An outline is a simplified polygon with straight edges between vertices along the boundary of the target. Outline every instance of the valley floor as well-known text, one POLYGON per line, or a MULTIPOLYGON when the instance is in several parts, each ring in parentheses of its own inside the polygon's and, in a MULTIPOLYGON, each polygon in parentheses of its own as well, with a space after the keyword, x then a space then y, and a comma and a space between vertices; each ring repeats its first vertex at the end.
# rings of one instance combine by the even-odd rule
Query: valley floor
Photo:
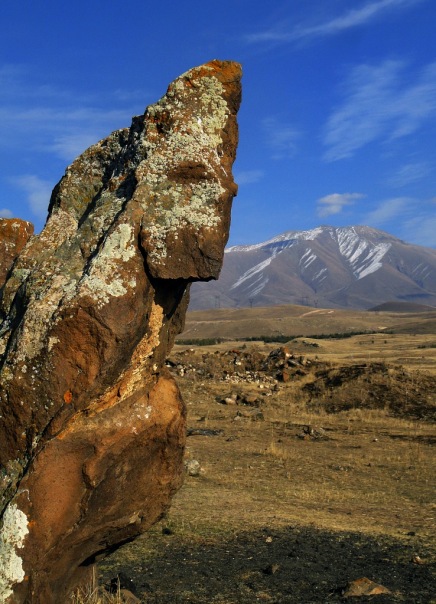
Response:
POLYGON ((101 565, 102 582, 120 574, 144 603, 196 603, 247 604, 257 602, 308 604, 349 601, 341 595, 348 582, 365 577, 390 589, 390 594, 358 598, 358 602, 425 604, 436 601, 435 489, 434 484, 436 433, 434 419, 436 400, 435 375, 427 372, 418 373, 372 359, 360 371, 342 374, 343 363, 320 358, 317 348, 304 355, 282 347, 240 343, 215 347, 176 348, 170 360, 188 408, 187 462, 199 461, 200 471, 186 477, 184 485, 175 498, 167 517, 139 540, 120 549, 101 565), (286 369, 289 375, 276 382, 275 377, 286 369), (370 390, 377 392, 377 401, 367 395, 370 390), (263 364, 264 372, 255 370, 263 364))

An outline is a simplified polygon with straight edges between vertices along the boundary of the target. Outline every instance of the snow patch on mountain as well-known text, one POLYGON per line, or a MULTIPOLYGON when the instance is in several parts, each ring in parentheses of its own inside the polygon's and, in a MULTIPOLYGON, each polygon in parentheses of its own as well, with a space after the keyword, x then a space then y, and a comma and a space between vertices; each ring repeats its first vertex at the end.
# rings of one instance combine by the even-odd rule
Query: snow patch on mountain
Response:
POLYGON ((357 279, 361 279, 381 268, 383 258, 391 247, 391 243, 383 243, 375 244, 358 235, 354 227, 350 228, 337 229, 336 233, 340 254, 350 263, 354 275, 357 279))
POLYGON ((260 293, 268 283, 269 282, 269 278, 267 277, 263 279, 262 280, 257 286, 258 287, 253 287, 250 291, 250 296, 253 297, 260 293))
POLYGON ((430 276, 433 272, 433 270, 427 265, 423 263, 419 263, 412 271, 412 276, 417 279, 424 280, 430 276))
POLYGON ((357 279, 361 279, 370 274, 375 272, 383 266, 381 261, 391 247, 391 244, 382 243, 377 245, 371 250, 369 250, 367 256, 363 260, 361 265, 357 267, 354 273, 357 279))
POLYGON ((278 255, 275 251, 271 256, 264 261, 256 265, 244 273, 230 288, 230 290, 235 289, 241 285, 246 281, 253 278, 257 274, 264 270, 268 266, 270 265, 273 259, 278 255))
POLYGON ((267 248, 276 244, 286 242, 288 245, 280 249, 280 251, 286 247, 290 247, 295 244, 299 240, 307 240, 307 241, 316 239, 319 235, 323 233, 325 229, 324 227, 318 227, 314 229, 305 231, 288 231, 261 243, 249 245, 237 245, 226 248, 225 253, 236 252, 250 252, 262 248, 267 248))
POLYGON ((319 282, 322 282, 327 276, 328 269, 326 268, 322 268, 320 271, 313 276, 313 281, 319 280, 319 282))
POLYGON ((308 268, 317 258, 317 256, 313 253, 311 249, 308 248, 302 256, 299 263, 302 269, 303 270, 308 268))

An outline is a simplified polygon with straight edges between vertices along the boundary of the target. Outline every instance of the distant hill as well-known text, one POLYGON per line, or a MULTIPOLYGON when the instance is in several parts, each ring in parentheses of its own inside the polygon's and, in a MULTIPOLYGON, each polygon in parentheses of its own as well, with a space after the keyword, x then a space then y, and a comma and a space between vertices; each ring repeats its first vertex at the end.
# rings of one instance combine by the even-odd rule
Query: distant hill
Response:
POLYGON ((385 232, 365 226, 336 227, 323 226, 307 231, 288 231, 265 242, 246 246, 233 246, 226 249, 223 269, 218 282, 197 283, 192 286, 190 309, 230 308, 292 304, 325 308, 367 309, 385 303, 401 302, 436 307, 436 250, 407 243, 385 232))
POLYGON ((425 313, 433 311, 436 311, 436 306, 431 306, 417 303, 393 301, 389 301, 384 303, 368 309, 369 311, 378 312, 387 312, 394 313, 392 312, 403 313, 425 313))

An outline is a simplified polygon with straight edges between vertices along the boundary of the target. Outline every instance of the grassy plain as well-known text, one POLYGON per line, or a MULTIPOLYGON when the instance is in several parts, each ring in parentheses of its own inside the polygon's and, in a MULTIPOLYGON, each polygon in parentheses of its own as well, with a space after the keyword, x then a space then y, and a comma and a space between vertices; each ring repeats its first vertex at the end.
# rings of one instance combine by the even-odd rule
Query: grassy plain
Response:
POLYGON ((275 307, 271 309, 219 310, 189 314, 183 338, 237 337, 280 334, 299 337, 286 345, 297 364, 289 380, 274 383, 275 371, 245 373, 237 363, 240 357, 266 356, 281 345, 259 341, 226 341, 213 346, 176 345, 171 358, 188 410, 187 460, 199 460, 202 472, 197 476, 187 476, 165 519, 141 539, 120 549, 101 566, 104 580, 122 571, 132 578, 141 601, 151 603, 183 602, 232 604, 257 602, 288 603, 343 602, 342 589, 348 581, 365 576, 388 587, 393 593, 377 596, 376 602, 430 603, 436 590, 435 495, 436 313, 408 315, 311 309, 304 307, 275 307), (346 338, 313 338, 309 335, 375 331, 346 338), (233 374, 228 368, 229 358, 235 362, 233 374))

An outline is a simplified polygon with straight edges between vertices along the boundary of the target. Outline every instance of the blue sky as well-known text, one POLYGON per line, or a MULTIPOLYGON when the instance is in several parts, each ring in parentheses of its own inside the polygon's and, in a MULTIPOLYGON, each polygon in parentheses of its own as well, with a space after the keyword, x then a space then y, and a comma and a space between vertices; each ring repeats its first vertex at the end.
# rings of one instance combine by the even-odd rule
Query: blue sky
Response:
POLYGON ((73 159, 92 143, 129 124, 132 118, 163 95, 169 82, 188 69, 214 58, 238 60, 244 66, 243 101, 240 113, 240 143, 234 173, 240 191, 234 202, 230 244, 257 243, 287 230, 311 229, 322 224, 337 226, 364 224, 379 228, 412 243, 436 247, 436 48, 435 36, 436 4, 433 0, 270 0, 222 0, 212 3, 205 0, 155 4, 142 0, 77 0, 73 3, 62 3, 58 0, 1 2, 0 15, 0 215, 30 219, 39 231, 44 222, 51 190, 73 159))

